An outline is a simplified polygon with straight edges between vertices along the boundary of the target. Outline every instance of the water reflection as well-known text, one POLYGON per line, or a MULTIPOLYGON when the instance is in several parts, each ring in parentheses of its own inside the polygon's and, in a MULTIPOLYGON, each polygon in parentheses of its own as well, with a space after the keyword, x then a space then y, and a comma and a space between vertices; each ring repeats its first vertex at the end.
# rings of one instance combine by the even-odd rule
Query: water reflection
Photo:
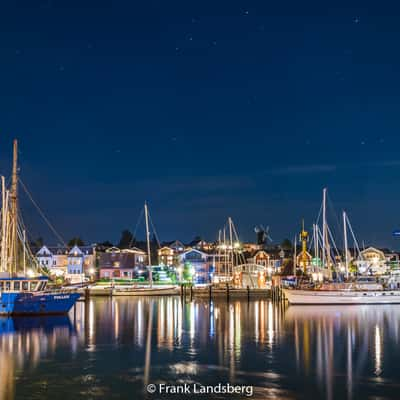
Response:
POLYGON ((339 306, 317 307, 297 306, 288 308, 264 300, 256 301, 209 302, 205 301, 183 302, 177 297, 163 298, 146 298, 92 299, 85 303, 78 303, 68 317, 26 318, 0 318, 0 400, 16 398, 61 396, 66 385, 74 398, 99 397, 131 398, 132 392, 143 398, 143 383, 160 382, 198 382, 202 384, 214 384, 228 381, 233 384, 252 384, 255 388, 254 398, 342 398, 353 399, 377 396, 391 398, 398 393, 396 367, 400 360, 399 346, 400 306, 339 306), (59 373, 68 367, 68 376, 59 373), (42 396, 45 381, 46 396, 42 396))
POLYGON ((76 341, 72 340, 71 336, 75 333, 69 317, 65 316, 56 316, 52 317, 34 317, 22 318, 0 317, 0 399, 14 399, 16 381, 15 372, 19 370, 30 369, 36 367, 44 358, 51 358, 54 354, 58 346, 68 344, 72 354, 76 351, 76 341))

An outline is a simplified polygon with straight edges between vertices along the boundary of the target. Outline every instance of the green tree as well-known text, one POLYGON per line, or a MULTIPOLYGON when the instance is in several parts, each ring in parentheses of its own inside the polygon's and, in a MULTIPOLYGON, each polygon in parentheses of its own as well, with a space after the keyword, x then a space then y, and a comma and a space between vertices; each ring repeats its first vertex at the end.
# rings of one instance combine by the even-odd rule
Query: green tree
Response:
POLYGON ((42 237, 37 238, 34 242, 35 246, 39 248, 40 248, 44 245, 44 241, 42 237))
POLYGON ((132 233, 127 229, 126 229, 121 232, 121 236, 118 246, 121 249, 126 249, 131 247, 134 241, 134 237, 132 233))
POLYGON ((288 239, 284 239, 281 244, 281 246, 282 250, 287 251, 291 251, 293 247, 292 242, 288 239))
POLYGON ((193 280, 192 265, 190 262, 185 262, 184 265, 182 273, 183 280, 186 281, 191 281, 193 280))
POLYGON ((68 241, 68 246, 71 247, 75 246, 75 245, 80 247, 85 245, 83 241, 80 237, 74 237, 68 241))
POLYGON ((356 274, 358 271, 357 265, 355 264, 353 260, 351 260, 349 266, 349 272, 353 274, 356 274))
POLYGON ((108 248, 113 247, 113 243, 109 242, 111 241, 106 240, 106 241, 100 243, 97 245, 105 248, 108 248))

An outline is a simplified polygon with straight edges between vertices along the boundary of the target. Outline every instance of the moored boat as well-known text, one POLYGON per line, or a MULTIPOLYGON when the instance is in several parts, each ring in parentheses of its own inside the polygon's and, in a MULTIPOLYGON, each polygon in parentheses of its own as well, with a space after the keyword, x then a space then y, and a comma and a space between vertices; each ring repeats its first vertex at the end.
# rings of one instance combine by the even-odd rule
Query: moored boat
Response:
POLYGON ((47 276, 33 276, 36 274, 40 275, 42 271, 32 254, 26 240, 26 232, 25 227, 20 217, 18 206, 18 165, 17 160, 18 150, 17 141, 14 140, 11 190, 6 189, 4 176, 1 177, 1 207, 0 230, 1 235, 0 242, 0 315, 33 315, 56 314, 66 314, 80 297, 80 293, 61 291, 47 291, 48 280, 47 276))
MULTIPOLYGON (((364 275, 358 273, 357 267, 354 261, 359 260, 360 250, 348 217, 347 213, 343 210, 343 241, 344 247, 342 253, 338 250, 331 231, 327 224, 326 211, 327 190, 324 188, 322 207, 322 232, 319 228, 318 221, 313 225, 314 263, 307 268, 306 264, 307 258, 307 241, 308 235, 303 226, 301 235, 302 249, 303 274, 306 278, 306 285, 299 281, 296 288, 284 289, 284 294, 290 304, 308 305, 367 304, 400 304, 400 290, 393 288, 394 284, 387 281, 380 276, 364 275), (348 229, 354 241, 353 252, 353 257, 348 249, 348 229), (350 269, 350 263, 353 262, 352 273, 350 269), (322 256, 322 260, 318 257, 322 256)), ((294 263, 295 268, 297 260, 295 256, 294 263)))
POLYGON ((339 304, 400 304, 400 290, 316 290, 310 289, 306 290, 296 289, 284 289, 285 296, 288 300, 290 304, 307 305, 326 305, 330 304, 334 305, 339 304))
POLYGON ((151 296, 174 295, 179 295, 179 288, 175 286, 171 285, 167 286, 157 286, 153 285, 152 287, 115 287, 112 291, 112 296, 151 296))
POLYGON ((80 293, 75 293, 59 291, 49 292, 45 291, 48 281, 47 277, 28 278, 22 277, 13 277, 9 278, 0 278, 0 315, 33 315, 56 314, 66 314, 80 297, 80 293))

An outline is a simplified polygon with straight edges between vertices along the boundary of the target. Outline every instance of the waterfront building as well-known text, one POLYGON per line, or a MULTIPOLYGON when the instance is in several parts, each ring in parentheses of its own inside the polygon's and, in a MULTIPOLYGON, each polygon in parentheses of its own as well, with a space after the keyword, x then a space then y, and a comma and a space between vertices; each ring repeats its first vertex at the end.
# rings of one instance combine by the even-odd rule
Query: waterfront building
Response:
POLYGON ((386 270, 386 258, 384 252, 376 248, 372 247, 368 247, 360 252, 360 259, 356 262, 359 272, 364 273, 369 271, 373 274, 383 274, 386 270))
POLYGON ((120 249, 116 247, 108 248, 105 252, 99 254, 98 258, 99 270, 99 276, 103 279, 131 279, 146 275, 147 256, 145 252, 138 248, 120 249))
POLYGON ((95 245, 89 246, 73 246, 72 248, 65 246, 50 247, 45 245, 40 248, 36 254, 36 258, 40 266, 47 269, 51 275, 64 278, 69 280, 76 281, 81 279, 85 276, 93 275, 96 263, 96 256, 95 245))
POLYGON ((387 273, 389 269, 389 265, 392 255, 386 256, 382 250, 372 247, 368 247, 360 252, 360 259, 355 261, 359 272, 363 274, 367 273, 375 275, 382 275, 387 273))
POLYGON ((200 239, 196 239, 194 240, 188 244, 188 246, 190 249, 194 249, 199 250, 205 252, 210 252, 214 250, 215 250, 216 246, 215 243, 204 241, 206 240, 200 239))
POLYGON ((173 249, 167 246, 163 246, 165 247, 161 247, 158 251, 158 261, 159 265, 170 267, 176 266, 178 259, 173 249))
POLYGON ((44 245, 37 251, 36 256, 38 263, 41 267, 49 270, 52 275, 60 276, 64 276, 67 272, 67 260, 68 248, 64 247, 49 247, 44 245))
POLYGON ((179 255, 179 259, 180 269, 188 271, 192 278, 193 282, 198 283, 206 283, 210 282, 210 273, 212 273, 212 257, 208 254, 202 251, 192 248, 179 255))
POLYGON ((185 251, 185 247, 180 241, 176 240, 175 242, 167 243, 162 247, 158 251, 158 261, 159 265, 168 267, 169 268, 174 268, 178 267, 179 263, 179 255, 185 251))
POLYGON ((185 245, 181 242, 178 240, 176 240, 169 244, 168 243, 168 247, 172 249, 175 253, 179 254, 183 252, 185 249, 185 245))
POLYGON ((254 264, 263 266, 268 273, 268 275, 275 273, 280 272, 281 263, 282 265, 281 259, 274 257, 274 255, 269 253, 264 250, 257 250, 251 255, 246 259, 249 264, 254 264))

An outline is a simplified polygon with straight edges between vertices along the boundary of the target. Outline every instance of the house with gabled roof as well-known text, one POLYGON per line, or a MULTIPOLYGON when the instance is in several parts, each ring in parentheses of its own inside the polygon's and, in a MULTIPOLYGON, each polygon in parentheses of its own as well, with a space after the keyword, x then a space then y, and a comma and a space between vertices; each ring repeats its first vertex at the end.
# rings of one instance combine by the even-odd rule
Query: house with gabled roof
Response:
POLYGON ((145 252, 140 249, 133 247, 126 249, 120 249, 116 247, 108 248, 105 252, 99 254, 98 260, 99 264, 99 276, 103 279, 132 279, 145 272, 147 263, 147 256, 145 252))
POLYGON ((95 268, 96 258, 95 246, 73 246, 72 248, 65 246, 56 246, 52 247, 43 245, 37 252, 35 256, 40 266, 49 270, 50 274, 57 276, 64 276, 68 279, 73 280, 78 280, 77 275, 81 280, 83 276, 87 276, 92 275, 95 268))

